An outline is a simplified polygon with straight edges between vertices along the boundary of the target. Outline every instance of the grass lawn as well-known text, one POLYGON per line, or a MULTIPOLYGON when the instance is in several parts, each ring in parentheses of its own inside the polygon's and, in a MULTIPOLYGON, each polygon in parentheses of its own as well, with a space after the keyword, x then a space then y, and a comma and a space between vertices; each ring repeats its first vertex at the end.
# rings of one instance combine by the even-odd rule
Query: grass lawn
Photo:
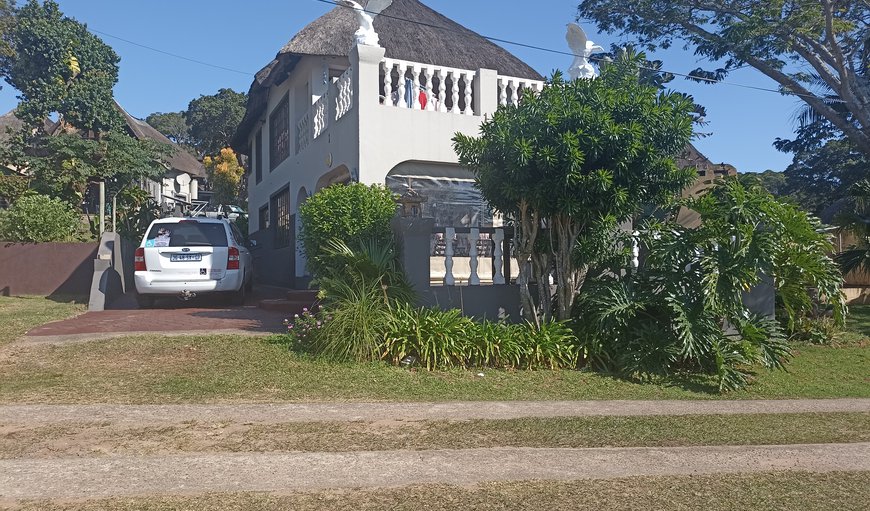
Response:
POLYGON ((561 448, 805 444, 870 442, 870 413, 711 415, 683 416, 548 418, 504 420, 337 422, 269 424, 189 422, 167 425, 118 425, 106 422, 74 423, 26 428, 0 425, 0 459, 96 456, 140 456, 206 452, 234 453, 241 452, 328 452, 457 449, 505 447, 561 448))
POLYGON ((63 319, 86 311, 86 306, 81 299, 77 300, 73 298, 52 299, 40 297, 6 297, 0 296, 0 346, 9 343, 23 335, 30 329, 52 321, 63 319))
POLYGON ((138 403, 312 401, 403 401, 581 399, 713 399, 870 397, 870 347, 835 348, 820 346, 801 347, 788 372, 761 371, 749 389, 720 396, 711 381, 703 378, 667 380, 644 384, 584 371, 481 371, 446 371, 442 372, 410 371, 381 364, 333 364, 289 353, 284 346, 271 344, 259 338, 226 336, 169 338, 145 336, 57 346, 18 347, 0 363, 0 402, 87 403, 138 403))
POLYGON ((842 473, 821 474, 793 473, 770 473, 676 477, 654 477, 564 482, 537 482, 495 483, 470 486, 423 486, 351 491, 329 491, 280 495, 246 494, 215 495, 199 497, 165 497, 118 499, 78 503, 72 502, 59 503, 41 502, 25 503, 20 509, 31 511, 261 511, 277 509, 310 510, 366 510, 383 509, 416 511, 420 509, 531 510, 565 509, 584 510, 681 510, 730 511, 736 509, 827 511, 865 511, 870 498, 870 473, 842 473))

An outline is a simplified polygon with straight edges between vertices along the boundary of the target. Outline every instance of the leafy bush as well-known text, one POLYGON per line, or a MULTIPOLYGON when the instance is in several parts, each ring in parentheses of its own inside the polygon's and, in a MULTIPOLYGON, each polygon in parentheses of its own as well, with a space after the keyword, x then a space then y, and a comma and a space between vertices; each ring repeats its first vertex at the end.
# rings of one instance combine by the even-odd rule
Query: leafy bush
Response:
POLYGON ((320 298, 328 301, 333 298, 339 299, 350 289, 348 285, 349 281, 357 287, 366 287, 374 285, 380 285, 388 299, 411 303, 414 299, 414 292, 399 262, 399 255, 395 244, 391 238, 386 240, 370 239, 362 239, 349 244, 337 239, 330 240, 322 246, 324 253, 330 262, 329 269, 314 281, 320 288, 320 298))
MULTIPOLYGON (((336 293, 326 302, 315 320, 317 329, 306 332, 312 352, 329 360, 366 362, 380 359, 380 348, 390 323, 390 310, 385 291, 377 280, 352 280, 346 281, 336 281, 336 293)), ((309 326, 311 320, 307 319, 309 326)))
POLYGON ((442 311, 430 308, 415 309, 407 304, 393 309, 389 328, 382 350, 382 358, 396 364, 406 360, 412 361, 430 370, 458 367, 484 367, 518 369, 555 369, 576 368, 579 357, 576 338, 570 328, 564 323, 554 322, 542 324, 540 328, 528 323, 520 325, 486 321, 479 323, 462 316, 459 310, 442 311))
POLYGON ((141 241, 152 221, 160 217, 160 209, 158 203, 152 198, 148 192, 137 187, 130 187, 122 190, 118 195, 117 208, 117 232, 124 238, 137 243, 141 241))
POLYGON ((307 256, 309 269, 315 277, 321 277, 328 273, 330 268, 341 267, 341 262, 335 262, 325 248, 325 244, 331 240, 338 240, 347 244, 354 244, 362 240, 387 241, 392 239, 390 222, 395 213, 397 206, 394 194, 382 186, 368 186, 358 183, 346 185, 334 185, 320 191, 306 201, 300 208, 301 229, 300 238, 303 250, 307 256))
POLYGON ((0 203, 4 203, 10 205, 27 192, 30 186, 30 177, 8 175, 0 175, 0 203))
POLYGON ((80 215, 64 201, 46 196, 33 193, 29 193, 21 197, 7 210, 0 215, 0 239, 12 242, 62 242, 77 241, 82 239, 83 226, 80 215))
POLYGON ((817 223, 795 208, 777 201, 759 187, 744 187, 736 180, 728 180, 706 195, 686 203, 701 214, 702 226, 694 230, 670 223, 648 222, 640 240, 644 253, 639 269, 624 275, 615 270, 586 289, 576 308, 576 327, 588 359, 597 366, 631 376, 665 375, 684 371, 711 374, 718 378, 720 390, 738 389, 747 383, 751 365, 780 369, 791 355, 781 323, 751 314, 742 301, 744 292, 762 283, 765 275, 773 279, 786 315, 783 322, 789 330, 814 302, 829 303, 837 322, 842 322, 845 307, 840 289, 842 280, 832 260, 826 255, 829 244, 823 235, 816 232, 817 223))

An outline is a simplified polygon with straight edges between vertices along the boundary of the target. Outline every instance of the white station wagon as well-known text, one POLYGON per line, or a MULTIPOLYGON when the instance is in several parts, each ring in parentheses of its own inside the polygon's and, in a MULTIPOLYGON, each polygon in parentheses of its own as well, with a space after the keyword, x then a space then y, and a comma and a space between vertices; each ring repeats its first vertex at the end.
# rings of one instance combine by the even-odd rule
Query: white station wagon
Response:
POLYGON ((187 300, 204 293, 231 293, 235 304, 243 304, 247 293, 251 290, 253 279, 253 263, 251 253, 245 245, 240 231, 225 219, 193 218, 166 218, 153 221, 134 256, 135 283, 138 303, 142 307, 152 307, 157 296, 175 296, 187 300))

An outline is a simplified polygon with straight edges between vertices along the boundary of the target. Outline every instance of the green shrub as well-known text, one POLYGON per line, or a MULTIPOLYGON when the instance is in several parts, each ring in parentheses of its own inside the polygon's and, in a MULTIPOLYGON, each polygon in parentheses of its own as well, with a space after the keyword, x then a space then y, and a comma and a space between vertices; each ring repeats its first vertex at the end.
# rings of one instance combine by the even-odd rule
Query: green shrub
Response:
POLYGON ((21 197, 7 210, 0 215, 0 240, 14 242, 65 242, 82 240, 83 235, 83 226, 80 215, 70 206, 61 200, 33 193, 29 193, 21 197))
POLYGON ((158 203, 152 198, 148 192, 140 188, 129 187, 124 189, 118 194, 117 209, 117 220, 118 224, 116 229, 120 236, 138 244, 143 238, 152 221, 160 217, 160 209, 158 203))
POLYGON ((0 175, 0 203, 5 203, 10 205, 16 201, 28 191, 31 179, 29 177, 10 175, 0 175))
POLYGON ((746 386, 752 365, 780 369, 791 355, 782 324, 790 331, 819 303, 832 309, 833 321, 841 325, 845 308, 841 291, 842 279, 828 253, 831 244, 817 231, 818 223, 791 205, 783 204, 758 187, 747 187, 734 180, 726 181, 706 195, 687 204, 701 214, 702 226, 691 230, 675 224, 651 222, 644 227, 640 242, 644 252, 639 269, 623 274, 615 269, 586 288, 576 307, 576 328, 588 360, 595 366, 635 377, 672 374, 678 372, 698 372, 717 376, 721 392, 746 386), (781 323, 754 315, 744 306, 743 293, 764 282, 764 275, 772 278, 786 314, 781 323))
POLYGON ((307 257, 309 269, 315 277, 323 276, 342 263, 332 260, 324 245, 331 240, 337 240, 349 244, 355 244, 362 240, 387 241, 393 239, 390 224, 397 208, 395 195, 383 186, 371 186, 356 183, 347 185, 336 185, 325 188, 308 199, 300 208, 301 233, 300 240, 303 250, 307 257))
POLYGON ((571 329, 564 323, 555 322, 545 323, 539 328, 529 323, 520 325, 485 321, 479 323, 462 316, 459 310, 443 311, 431 308, 414 308, 408 305, 393 308, 389 328, 382 350, 382 358, 396 364, 408 359, 429 370, 463 367, 484 367, 514 369, 570 369, 576 367, 579 357, 576 339, 571 329))
POLYGON ((475 323, 468 318, 462 316, 459 310, 441 311, 437 309, 425 308, 417 309, 405 304, 392 308, 390 316, 389 328, 382 349, 382 358, 397 364, 408 358, 429 370, 469 366, 471 341, 476 332, 475 323))
POLYGON ((384 337, 389 330, 390 320, 390 307, 383 288, 378 281, 356 280, 336 282, 336 293, 323 306, 314 319, 314 328, 311 327, 312 319, 307 317, 303 323, 309 325, 309 331, 304 333, 314 354, 333 361, 348 361, 365 362, 379 360, 384 337))

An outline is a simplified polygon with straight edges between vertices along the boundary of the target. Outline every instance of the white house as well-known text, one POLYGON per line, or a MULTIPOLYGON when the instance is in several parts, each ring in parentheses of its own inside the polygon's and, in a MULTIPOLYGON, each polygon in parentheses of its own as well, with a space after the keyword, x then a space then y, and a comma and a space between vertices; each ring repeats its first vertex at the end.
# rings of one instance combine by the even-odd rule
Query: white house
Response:
POLYGON ((302 29, 255 78, 250 90, 247 113, 232 143, 237 151, 251 156, 248 186, 251 234, 260 244, 259 274, 270 282, 301 287, 306 285, 305 259, 296 248, 296 212, 309 195, 332 183, 357 181, 368 184, 385 184, 401 194, 409 181, 429 198, 426 209, 435 215, 437 226, 482 227, 493 222, 473 186, 473 175, 458 166, 451 140, 457 132, 476 135, 483 120, 501 105, 517 102, 526 90, 539 90, 544 77, 512 54, 415 0, 376 1, 370 4, 390 4, 373 20, 380 46, 357 44, 355 34, 361 26, 355 10, 340 5, 302 29))

